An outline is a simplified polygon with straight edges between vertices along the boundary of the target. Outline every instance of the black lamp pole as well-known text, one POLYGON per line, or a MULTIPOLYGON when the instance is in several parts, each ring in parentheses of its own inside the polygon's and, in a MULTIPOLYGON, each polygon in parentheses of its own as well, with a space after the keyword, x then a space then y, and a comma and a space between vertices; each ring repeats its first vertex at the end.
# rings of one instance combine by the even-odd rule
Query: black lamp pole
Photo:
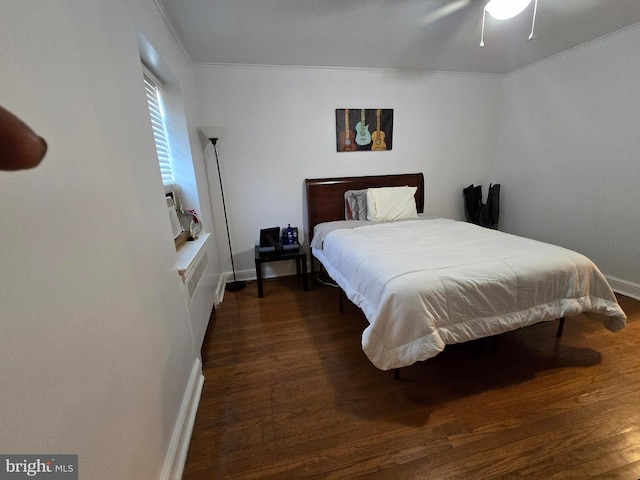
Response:
POLYGON ((225 201, 221 174, 217 149, 216 145, 218 140, 217 138, 209 138, 213 146, 216 160, 217 168, 221 190, 221 195, 226 228, 231 261, 233 274, 233 282, 226 282, 226 289, 230 291, 234 291, 242 289, 246 287, 246 281, 238 281, 236 277, 233 255, 231 244, 229 228, 225 201))

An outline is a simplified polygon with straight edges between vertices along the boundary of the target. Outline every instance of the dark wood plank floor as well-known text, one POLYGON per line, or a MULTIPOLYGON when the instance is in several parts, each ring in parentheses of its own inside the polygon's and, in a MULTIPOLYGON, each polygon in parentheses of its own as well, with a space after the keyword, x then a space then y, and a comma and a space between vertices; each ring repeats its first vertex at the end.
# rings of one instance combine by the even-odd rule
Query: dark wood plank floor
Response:
POLYGON ((337 290, 311 281, 312 290, 305 293, 295 277, 265 280, 265 298, 258 299, 255 281, 239 292, 226 292, 223 303, 212 316, 203 348, 205 384, 185 467, 184 480, 240 478, 375 478, 386 479, 597 478, 640 479, 640 302, 620 296, 619 301, 630 319, 626 328, 614 335, 601 324, 582 316, 567 319, 562 339, 555 339, 557 321, 502 335, 493 353, 487 340, 452 346, 433 359, 402 369, 400 381, 394 381, 392 373, 375 369, 360 348, 360 336, 367 323, 361 312, 349 303, 344 314, 339 313, 337 290))

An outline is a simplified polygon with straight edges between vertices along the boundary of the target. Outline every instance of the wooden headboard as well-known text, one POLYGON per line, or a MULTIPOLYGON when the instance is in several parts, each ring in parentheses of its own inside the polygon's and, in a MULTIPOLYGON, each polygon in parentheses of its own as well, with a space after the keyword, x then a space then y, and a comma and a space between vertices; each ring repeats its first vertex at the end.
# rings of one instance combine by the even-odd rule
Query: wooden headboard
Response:
POLYGON ((424 212, 424 178, 422 172, 412 174, 402 174, 370 176, 311 179, 305 179, 307 198, 309 242, 313 237, 314 227, 319 223, 345 219, 344 194, 347 190, 356 190, 377 187, 400 186, 413 186, 417 187, 415 196, 416 200, 416 207, 419 214, 424 212))

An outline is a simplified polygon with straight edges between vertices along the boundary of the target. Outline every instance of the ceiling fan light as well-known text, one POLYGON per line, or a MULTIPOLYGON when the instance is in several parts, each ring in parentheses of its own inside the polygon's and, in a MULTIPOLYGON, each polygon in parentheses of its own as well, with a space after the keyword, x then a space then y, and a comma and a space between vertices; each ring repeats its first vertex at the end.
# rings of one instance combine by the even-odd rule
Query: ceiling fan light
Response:
POLYGON ((523 12, 530 4, 532 0, 491 0, 485 5, 485 10, 494 18, 498 20, 505 20, 513 18, 523 12))

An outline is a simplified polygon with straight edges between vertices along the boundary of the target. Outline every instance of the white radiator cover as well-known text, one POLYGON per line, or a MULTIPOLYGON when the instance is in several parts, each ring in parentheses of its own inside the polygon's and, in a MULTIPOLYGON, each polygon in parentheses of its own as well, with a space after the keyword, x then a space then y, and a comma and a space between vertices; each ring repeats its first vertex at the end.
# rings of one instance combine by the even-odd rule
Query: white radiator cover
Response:
POLYGON ((197 287, 208 264, 208 256, 206 252, 199 260, 197 264, 191 273, 190 277, 186 279, 186 283, 189 296, 189 298, 193 298, 193 295, 197 287))
POLYGON ((216 298, 216 288, 214 275, 211 271, 213 267, 206 250, 211 234, 207 233, 200 235, 196 241, 189 241, 178 251, 178 271, 184 285, 184 294, 189 313, 189 318, 194 346, 199 352, 203 341, 216 298))

